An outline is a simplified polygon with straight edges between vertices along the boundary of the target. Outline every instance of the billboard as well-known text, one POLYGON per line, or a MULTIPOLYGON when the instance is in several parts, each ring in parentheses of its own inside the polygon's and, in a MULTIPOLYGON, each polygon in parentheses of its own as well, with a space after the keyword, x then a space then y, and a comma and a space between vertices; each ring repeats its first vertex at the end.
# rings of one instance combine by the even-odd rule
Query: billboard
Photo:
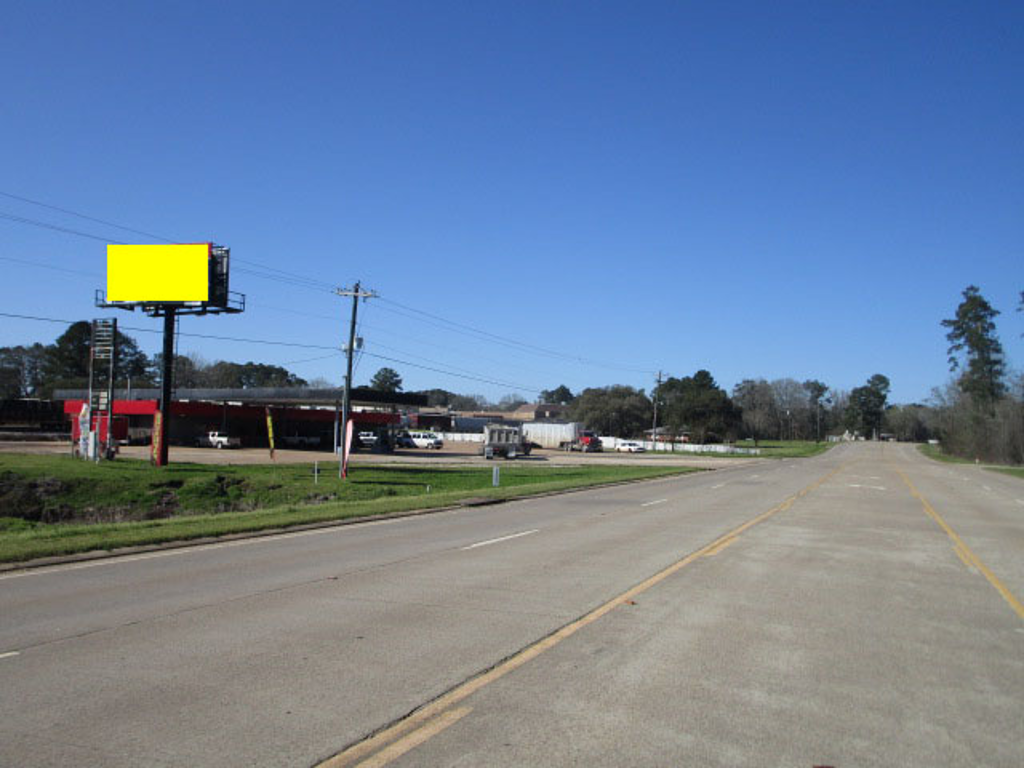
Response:
POLYGON ((125 245, 113 244, 107 245, 107 300, 113 302, 206 302, 210 300, 211 262, 211 245, 207 243, 192 244, 125 245))

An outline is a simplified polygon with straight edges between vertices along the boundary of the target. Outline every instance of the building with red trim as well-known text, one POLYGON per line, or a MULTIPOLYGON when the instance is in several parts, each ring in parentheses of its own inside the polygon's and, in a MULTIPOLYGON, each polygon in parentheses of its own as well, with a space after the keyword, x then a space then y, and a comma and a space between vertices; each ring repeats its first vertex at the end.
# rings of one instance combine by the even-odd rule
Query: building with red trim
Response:
MULTIPOLYGON (((291 444, 333 449, 343 389, 316 390, 303 388, 255 388, 250 389, 179 389, 171 405, 168 432, 171 445, 194 445, 200 437, 211 431, 218 431, 241 439, 243 447, 268 447, 266 414, 269 407, 274 425, 275 445, 285 448, 291 444)), ((398 425, 401 419, 398 407, 417 407, 426 404, 426 396, 403 393, 384 393, 362 388, 352 390, 353 419, 356 431, 377 431, 398 425)), ((113 410, 115 436, 139 444, 149 443, 158 402, 155 390, 143 389, 128 393, 120 390, 116 393, 113 410)), ((78 421, 87 393, 80 390, 59 390, 54 395, 64 400, 64 413, 72 424, 72 440, 77 439, 78 421)))

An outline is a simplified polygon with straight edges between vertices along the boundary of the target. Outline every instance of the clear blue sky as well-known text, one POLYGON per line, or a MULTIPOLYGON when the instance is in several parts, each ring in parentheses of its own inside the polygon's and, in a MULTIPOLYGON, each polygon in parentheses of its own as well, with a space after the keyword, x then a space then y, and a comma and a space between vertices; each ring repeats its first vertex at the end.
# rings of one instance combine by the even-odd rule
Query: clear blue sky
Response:
MULTIPOLYGON (((1024 365, 1024 314, 1014 312, 1024 280, 1024 3, 825 3, 67 2, 7 3, 0 38, 0 71, 4 71, 0 190, 182 241, 214 240, 232 247, 236 267, 271 266, 324 283, 314 290, 236 270, 232 287, 248 294, 249 310, 241 316, 184 320, 182 331, 332 346, 341 344, 349 306, 324 288, 361 280, 388 300, 566 356, 536 354, 430 321, 381 300, 361 305, 366 352, 516 385, 486 384, 395 363, 408 389, 438 387, 496 397, 517 389, 628 384, 649 389, 658 368, 678 377, 706 367, 728 389, 744 377, 818 378, 835 387, 853 388, 878 371, 891 377, 895 402, 919 401, 948 378, 941 318, 952 316, 964 287, 973 282, 1001 313, 998 329, 1012 367, 1024 365)), ((72 319, 97 317, 91 292, 104 284, 104 242, 0 219, 4 311, 72 319)), ((283 363, 304 377, 341 378, 342 359, 308 360, 330 352, 182 337, 179 349, 215 359, 283 363)), ((131 243, 147 238, 0 196, 0 211, 131 243)), ((1 318, 0 345, 54 340, 61 327, 1 318)), ((367 356, 360 361, 357 383, 388 362, 367 356)), ((159 350, 159 335, 131 332, 150 354, 159 350)), ((122 324, 156 329, 159 321, 119 314, 122 324)))

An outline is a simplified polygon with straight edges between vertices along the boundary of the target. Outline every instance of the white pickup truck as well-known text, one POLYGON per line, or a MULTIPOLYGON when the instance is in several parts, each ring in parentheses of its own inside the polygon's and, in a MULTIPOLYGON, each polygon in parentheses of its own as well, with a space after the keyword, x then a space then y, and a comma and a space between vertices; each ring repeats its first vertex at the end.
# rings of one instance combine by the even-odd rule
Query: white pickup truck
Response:
POLYGON ((230 437, 226 434, 216 431, 211 431, 196 439, 196 445, 199 447, 213 447, 218 449, 229 448, 241 448, 241 440, 237 437, 230 437))

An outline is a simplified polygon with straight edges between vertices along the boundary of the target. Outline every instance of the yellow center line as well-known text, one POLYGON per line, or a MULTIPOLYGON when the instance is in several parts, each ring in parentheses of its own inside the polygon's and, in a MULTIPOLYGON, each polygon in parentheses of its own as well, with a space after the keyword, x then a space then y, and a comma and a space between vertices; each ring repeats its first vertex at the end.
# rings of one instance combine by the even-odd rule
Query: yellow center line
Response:
POLYGON ((912 495, 920 501, 924 510, 945 532, 954 543, 958 556, 969 566, 977 568, 1017 614, 1020 618, 1024 620, 1024 605, 994 574, 967 545, 918 490, 903 471, 896 469, 898 474, 909 489, 912 495))
POLYGON ((970 561, 967 555, 959 545, 954 546, 954 551, 957 556, 964 564, 969 570, 976 570, 973 565, 970 561))
POLYGON ((470 707, 462 707, 445 712, 435 719, 393 743, 372 757, 358 764, 357 768, 380 768, 426 741, 452 725, 471 711, 470 707))
POLYGON ((731 537, 705 552, 705 556, 710 557, 716 555, 729 546, 734 543, 737 539, 736 537, 731 537))
POLYGON ((623 605, 693 562, 715 550, 720 551, 743 533, 774 515, 789 509, 793 503, 826 482, 854 462, 843 464, 777 505, 743 523, 586 614, 511 656, 487 671, 461 684, 389 727, 362 741, 358 742, 318 764, 317 768, 342 768, 380 750, 375 760, 390 749, 384 747, 413 729, 445 712, 448 708, 462 701, 477 691, 527 663, 619 606, 623 605))

